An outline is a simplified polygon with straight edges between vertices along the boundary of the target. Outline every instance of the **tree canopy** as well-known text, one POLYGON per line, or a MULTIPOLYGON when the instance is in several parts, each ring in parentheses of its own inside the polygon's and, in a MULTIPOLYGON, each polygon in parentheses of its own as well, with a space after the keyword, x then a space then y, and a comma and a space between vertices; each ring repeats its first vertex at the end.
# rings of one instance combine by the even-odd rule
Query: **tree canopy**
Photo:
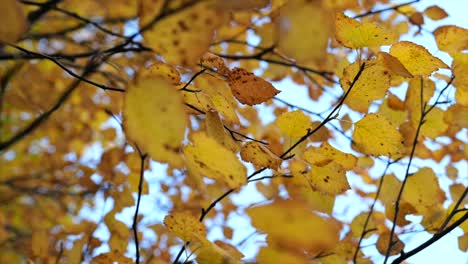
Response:
POLYGON ((204 0, 79 0, 1 0, 0 7, 0 263, 214 263, 401 263, 458 229, 458 251, 468 251, 467 171, 468 139, 468 30, 445 22, 449 15, 441 5, 423 6, 424 0, 407 2, 383 0, 250 0, 228 1, 204 0), (420 231, 431 235, 411 248, 406 244, 420 231))

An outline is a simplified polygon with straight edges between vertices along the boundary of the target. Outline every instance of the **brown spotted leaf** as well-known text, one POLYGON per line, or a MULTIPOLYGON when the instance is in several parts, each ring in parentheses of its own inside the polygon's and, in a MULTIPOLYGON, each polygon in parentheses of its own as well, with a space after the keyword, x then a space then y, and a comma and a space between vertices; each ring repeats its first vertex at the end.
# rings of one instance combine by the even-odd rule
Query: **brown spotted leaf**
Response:
POLYGON ((254 105, 262 103, 270 99, 280 92, 280 91, 274 88, 272 84, 259 77, 255 76, 253 73, 249 72, 244 69, 240 68, 234 68, 228 75, 228 82, 234 95, 241 103, 249 105, 254 105))

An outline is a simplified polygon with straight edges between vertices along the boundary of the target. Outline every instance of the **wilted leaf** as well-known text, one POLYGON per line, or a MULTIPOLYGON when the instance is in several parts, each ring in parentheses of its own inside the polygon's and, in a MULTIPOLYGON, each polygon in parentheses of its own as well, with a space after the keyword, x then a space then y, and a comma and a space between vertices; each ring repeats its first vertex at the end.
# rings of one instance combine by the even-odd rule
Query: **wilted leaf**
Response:
POLYGON ((445 18, 449 16, 448 15, 445 11, 445 10, 440 7, 436 5, 433 5, 428 7, 424 10, 424 14, 428 17, 433 20, 440 20, 445 18))
POLYGON ((270 99, 280 92, 274 88, 272 84, 257 76, 241 68, 234 68, 228 75, 228 82, 233 94, 241 103, 249 105, 253 105, 262 103, 270 99))

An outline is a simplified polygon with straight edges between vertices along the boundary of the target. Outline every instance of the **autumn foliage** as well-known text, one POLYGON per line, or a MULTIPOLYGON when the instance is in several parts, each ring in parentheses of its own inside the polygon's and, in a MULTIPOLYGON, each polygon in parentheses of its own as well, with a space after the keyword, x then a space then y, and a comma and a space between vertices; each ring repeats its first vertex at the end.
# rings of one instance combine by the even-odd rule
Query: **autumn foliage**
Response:
POLYGON ((330 1, 308 0, 250 0, 228 1, 202 0, 90 0, 1 0, 0 13, 0 263, 201 263, 400 263, 426 249, 453 230, 457 230, 458 251, 468 250, 467 174, 468 142, 468 29, 443 22, 449 16, 441 6, 423 6, 424 0, 397 4, 387 0, 350 0, 330 1), (405 244, 421 231, 430 236, 411 248, 405 244))

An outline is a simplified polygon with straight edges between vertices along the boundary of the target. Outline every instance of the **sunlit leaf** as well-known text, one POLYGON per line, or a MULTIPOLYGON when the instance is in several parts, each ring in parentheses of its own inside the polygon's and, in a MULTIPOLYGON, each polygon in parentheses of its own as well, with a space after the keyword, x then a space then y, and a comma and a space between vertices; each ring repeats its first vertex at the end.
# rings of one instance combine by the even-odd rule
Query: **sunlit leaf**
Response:
POLYGON ((343 152, 331 146, 328 142, 324 142, 319 148, 312 147, 307 149, 304 153, 303 159, 313 165, 320 166, 325 166, 331 162, 335 162, 340 165, 346 170, 349 170, 355 167, 357 162, 357 158, 351 154, 343 152))
POLYGON ((425 15, 433 20, 440 20, 445 18, 449 16, 448 15, 445 11, 445 10, 440 7, 436 5, 434 5, 427 7, 424 11, 424 13, 425 15))
POLYGON ((276 119, 275 123, 282 132, 290 137, 299 137, 304 136, 307 132, 312 126, 312 123, 309 117, 299 110, 290 112, 286 112, 282 114, 276 119))
POLYGON ((468 49, 468 30, 457 26, 443 26, 438 28, 434 32, 434 36, 438 45, 439 49, 445 51, 449 53, 459 52, 468 49))
POLYGON ((170 231, 170 232, 174 234, 180 238, 185 241, 190 241, 198 235, 204 237, 206 234, 205 226, 194 217, 191 213, 187 212, 175 212, 168 215, 164 218, 164 224, 170 231))
POLYGON ((270 99, 281 91, 274 88, 272 84, 268 82, 241 68, 234 68, 228 75, 228 82, 234 95, 241 103, 249 105, 253 105, 262 103, 270 99))
POLYGON ((278 168, 282 161, 281 159, 274 154, 266 147, 258 143, 254 142, 248 142, 243 145, 240 152, 241 158, 245 161, 250 162, 257 166, 262 167, 266 167, 274 169, 278 168))
POLYGON ((193 134, 191 137, 192 145, 188 145, 184 147, 184 153, 187 160, 201 175, 224 182, 231 188, 236 188, 242 186, 246 181, 246 169, 238 159, 235 154, 202 132, 198 132, 193 134))
POLYGON ((402 143, 403 139, 401 135, 384 116, 376 114, 369 114, 355 124, 355 128, 353 132, 353 136, 355 143, 354 147, 363 153, 375 156, 383 155, 393 157, 399 157, 402 153, 403 149, 403 145, 402 143))
POLYGON ((449 68, 444 62, 430 54, 428 50, 424 47, 414 43, 407 41, 402 41, 392 45, 390 50, 390 54, 398 59, 412 75, 419 75, 428 76, 440 68, 449 68))
POLYGON ((387 68, 389 70, 394 74, 397 74, 404 77, 412 78, 413 76, 403 65, 398 59, 389 54, 385 52, 379 52, 377 57, 377 61, 387 68))
MULTIPOLYGON (((373 101, 384 97, 390 85, 390 73, 388 68, 374 62, 369 62, 361 74, 345 101, 348 106, 354 110, 361 112, 366 112, 373 101)), ((342 79, 340 81, 342 88, 345 92, 349 89, 354 79, 358 72, 360 67, 360 63, 354 63, 345 68, 342 79)))
POLYGON ((444 111, 441 109, 436 107, 431 110, 427 116, 421 129, 421 134, 430 138, 434 139, 439 136, 448 129, 448 125, 444 120, 444 111))
POLYGON ((182 166, 182 160, 179 151, 180 145, 184 137, 186 122, 184 106, 182 100, 181 95, 170 82, 162 77, 156 76, 149 78, 143 78, 138 80, 130 86, 125 98, 124 115, 124 125, 126 133, 130 140, 134 141, 143 152, 147 152, 154 159, 162 162, 166 162, 176 167, 182 166))
POLYGON ((390 45, 396 41, 396 37, 393 32, 389 31, 374 23, 368 22, 360 22, 347 16, 342 13, 338 12, 336 15, 335 25, 336 25, 335 37, 339 43, 346 47, 356 49, 366 47, 376 47, 384 45, 390 45))
POLYGON ((335 195, 343 193, 350 188, 349 184, 346 177, 346 171, 339 163, 333 162, 321 167, 317 166, 313 167, 311 171, 308 175, 308 179, 311 186, 314 190, 328 194, 335 195))
POLYGON ((409 113, 410 124, 414 127, 418 127, 417 126, 421 120, 422 116, 423 105, 426 104, 433 95, 435 90, 435 83, 427 78, 414 78, 409 82, 409 86, 406 95, 405 101, 405 105, 406 109, 409 113))
POLYGON ((468 106, 468 54, 464 53, 456 53, 452 55, 454 59, 452 63, 452 67, 453 75, 455 76, 455 80, 453 82, 454 86, 456 87, 455 98, 458 103, 464 106, 468 106))

